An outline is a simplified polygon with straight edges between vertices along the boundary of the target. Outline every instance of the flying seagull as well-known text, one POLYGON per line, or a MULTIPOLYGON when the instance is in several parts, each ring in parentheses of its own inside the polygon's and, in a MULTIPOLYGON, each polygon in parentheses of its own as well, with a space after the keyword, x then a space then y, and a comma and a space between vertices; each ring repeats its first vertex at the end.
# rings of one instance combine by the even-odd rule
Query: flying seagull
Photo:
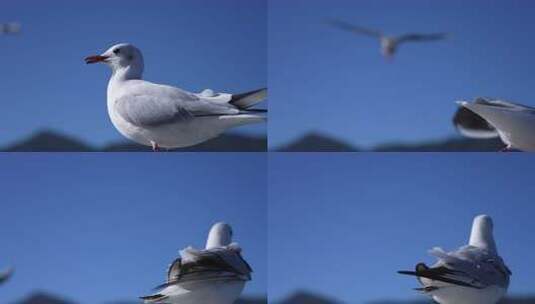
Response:
POLYGON ((14 269, 13 268, 9 268, 4 271, 0 272, 0 285, 5 283, 6 281, 10 279, 10 278, 13 274, 14 273, 14 269))
POLYGON ((428 34, 410 33, 397 36, 388 36, 377 30, 360 27, 340 20, 331 20, 327 23, 339 29, 354 33, 359 35, 363 35, 375 38, 380 41, 382 55, 388 59, 392 57, 396 52, 400 44, 407 42, 426 42, 446 39, 445 38, 449 35, 446 33, 432 33, 428 34))
POLYGON ((488 138, 499 137, 506 145, 502 151, 507 151, 515 149, 532 152, 535 151, 535 138, 533 135, 535 132, 535 108, 501 100, 478 97, 473 102, 461 101, 457 102, 460 106, 453 118, 453 122, 458 131, 463 135, 472 138, 488 138))
POLYGON ((468 246, 464 246, 453 252, 446 252, 437 246, 428 252, 432 255, 437 257, 438 261, 430 267, 423 263, 418 263, 413 271, 399 271, 398 273, 407 275, 416 276, 422 287, 415 289, 431 297, 440 304, 495 304, 504 296, 507 290, 511 273, 498 254, 493 236, 493 221, 488 215, 479 215, 474 218, 468 246))
POLYGON ((240 295, 247 281, 251 280, 252 269, 242 257, 240 245, 232 242, 232 229, 227 223, 216 223, 210 230, 205 248, 200 250, 188 247, 180 251, 180 256, 169 267, 167 274, 167 282, 157 287, 161 291, 152 295, 141 297, 144 303, 189 304, 209 303, 214 304, 232 304, 240 295))
POLYGON ((0 24, 0 35, 15 34, 16 34, 20 33, 21 27, 22 26, 18 23, 14 22, 12 22, 8 23, 0 24))
MULTIPOLYGON (((143 57, 141 51, 131 44, 123 43, 113 46, 100 55, 90 56, 85 59, 88 64, 100 62, 106 63, 113 71, 107 90, 107 100, 108 112, 112 122, 121 134, 133 141, 143 145, 151 146, 155 151, 161 148, 170 149, 195 145, 218 136, 230 128, 243 125, 262 122, 266 121, 265 110, 250 108, 267 98, 267 89, 260 89, 240 94, 215 93, 211 90, 205 90, 200 93, 192 93, 172 86, 157 84, 142 80, 144 65, 143 57)), ((227 75, 229 71, 221 71, 227 75)))

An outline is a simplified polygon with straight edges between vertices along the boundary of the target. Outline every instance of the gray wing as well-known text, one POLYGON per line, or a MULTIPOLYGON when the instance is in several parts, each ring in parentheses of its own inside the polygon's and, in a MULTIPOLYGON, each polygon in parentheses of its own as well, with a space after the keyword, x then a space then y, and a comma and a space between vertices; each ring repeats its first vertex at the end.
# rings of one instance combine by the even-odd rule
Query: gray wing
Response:
POLYGON ((463 135, 470 138, 495 138, 499 136, 497 130, 489 123, 483 118, 469 109, 463 106, 459 106, 453 118, 453 123, 456 129, 463 135))
POLYGON ((496 285, 506 288, 509 284, 509 277, 511 273, 500 258, 487 252, 475 247, 467 246, 455 252, 446 252, 439 248, 432 249, 430 253, 439 259, 431 268, 422 263, 417 264, 414 271, 398 271, 398 273, 407 275, 416 276, 418 280, 425 287, 417 289, 423 292, 431 292, 445 286, 434 282, 440 282, 458 286, 479 289, 483 289, 489 286, 496 285))
POLYGON ((117 99, 114 106, 117 113, 124 119, 133 125, 145 127, 151 127, 180 122, 184 122, 197 117, 228 115, 234 115, 239 113, 239 110, 228 104, 218 104, 204 100, 192 95, 188 95, 187 98, 176 98, 161 96, 157 97, 150 95, 127 95, 117 99))
POLYGON ((493 285, 497 285, 506 288, 509 284, 509 277, 511 273, 500 257, 479 248, 471 246, 465 246, 454 252, 447 253, 437 247, 429 252, 440 260, 436 263, 449 269, 452 273, 448 274, 449 277, 466 283, 476 288, 484 288, 493 285))
POLYGON ((448 37, 448 33, 440 33, 424 34, 420 34, 410 33, 412 34, 407 34, 396 37, 396 41, 399 43, 406 42, 422 42, 433 41, 442 40, 448 37))
POLYGON ((383 34, 379 31, 371 29, 360 27, 343 21, 337 20, 331 20, 327 22, 327 23, 339 29, 351 32, 358 34, 361 34, 373 37, 379 38, 383 36, 383 34))
POLYGON ((245 260, 244 260, 239 251, 232 248, 219 248, 208 250, 197 250, 190 248, 180 251, 183 257, 175 260, 169 268, 167 282, 156 288, 162 288, 173 284, 197 281, 220 280, 224 279, 235 280, 250 280, 252 270, 245 260))
POLYGON ((479 97, 474 100, 474 103, 493 107, 497 107, 515 111, 519 111, 532 112, 535 114, 535 108, 533 107, 507 101, 482 97, 479 97))

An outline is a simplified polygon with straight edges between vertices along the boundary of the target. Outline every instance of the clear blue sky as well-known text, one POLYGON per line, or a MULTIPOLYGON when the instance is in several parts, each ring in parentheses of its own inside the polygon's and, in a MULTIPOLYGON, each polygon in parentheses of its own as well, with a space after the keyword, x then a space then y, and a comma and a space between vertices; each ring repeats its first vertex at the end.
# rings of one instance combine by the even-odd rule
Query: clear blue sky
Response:
POLYGON ((317 131, 341 138, 355 145, 367 147, 380 143, 395 141, 415 142, 452 136, 457 134, 451 124, 451 117, 456 108, 453 101, 481 96, 499 97, 535 106, 535 92, 533 88, 533 74, 535 41, 529 38, 535 36, 535 2, 520 0, 464 0, 441 1, 411 0, 402 1, 384 0, 363 1, 343 0, 269 0, 268 56, 271 93, 269 136, 271 149, 311 131, 317 131), (387 62, 380 56, 378 42, 371 38, 359 36, 332 28, 323 22, 330 18, 337 18, 363 26, 380 29, 391 34, 410 32, 450 32, 453 36, 448 41, 402 45, 392 63, 387 62))
POLYGON ((509 294, 534 294, 535 263, 532 256, 535 246, 534 195, 535 166, 530 155, 436 154, 337 154, 335 158, 330 154, 271 154, 269 162, 269 216, 268 259, 269 267, 268 292, 271 299, 280 299, 296 289, 303 288, 333 296, 347 303, 362 303, 372 300, 417 298, 417 293, 411 289, 418 285, 415 279, 396 274, 397 270, 412 269, 417 262, 433 263, 435 259, 427 255, 427 250, 435 246, 441 246, 447 250, 452 250, 468 241, 472 220, 475 215, 485 213, 494 217, 495 237, 499 252, 513 272, 509 294))
MULTIPOLYGON (((106 105, 106 89, 110 71, 105 65, 87 66, 83 60, 85 56, 102 52, 112 45, 121 42, 131 42, 142 50, 145 60, 145 79, 156 82, 178 86, 185 89, 195 91, 211 88, 217 91, 240 92, 267 86, 267 57, 266 53, 267 13, 265 0, 247 0, 115 1, 36 1, 23 0, 19 1, 1 1, 0 21, 20 21, 24 30, 20 36, 0 36, 0 73, 2 109, 0 145, 4 145, 43 128, 54 129, 98 145, 122 139, 109 120, 106 105)), ((266 134, 266 125, 242 127, 234 131, 251 134, 266 134)))
POLYGON ((0 268, 14 264, 17 273, 0 291, 0 302, 7 303, 19 299, 36 289, 54 292, 84 304, 130 299, 149 293, 153 287, 163 282, 167 267, 178 254, 178 250, 190 245, 198 247, 204 246, 208 230, 213 223, 223 220, 233 225, 236 240, 242 246, 244 255, 254 269, 253 280, 246 285, 245 295, 266 295, 267 265, 266 159, 266 154, 191 154, 154 156, 146 154, 124 154, 103 156, 96 154, 0 154, 0 172, 2 200, 0 239, 2 244, 0 252, 0 268))

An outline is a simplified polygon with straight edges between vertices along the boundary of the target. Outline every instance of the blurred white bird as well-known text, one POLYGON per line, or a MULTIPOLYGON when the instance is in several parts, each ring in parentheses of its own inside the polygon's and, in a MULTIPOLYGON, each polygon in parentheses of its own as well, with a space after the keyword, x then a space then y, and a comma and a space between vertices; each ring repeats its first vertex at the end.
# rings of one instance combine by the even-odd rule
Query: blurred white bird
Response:
POLYGON ((20 33, 21 29, 21 25, 19 23, 13 22, 8 23, 0 24, 0 35, 9 34, 16 34, 20 33))
POLYGON ((167 282, 157 287, 160 291, 153 295, 140 297, 146 303, 197 304, 203 303, 216 304, 232 304, 240 295, 247 281, 251 280, 251 274, 252 270, 241 255, 241 247, 236 243, 232 243, 232 229, 228 224, 222 223, 214 224, 209 233, 205 249, 199 250, 189 247, 180 251, 180 256, 170 266, 167 273, 167 282))
POLYGON ((0 272, 0 285, 4 283, 8 280, 10 279, 14 272, 14 269, 10 267, 4 271, 0 272))
POLYGON ((346 22, 338 20, 330 20, 328 23, 336 28, 357 34, 364 35, 375 38, 379 40, 381 47, 381 52, 384 57, 388 59, 392 57, 396 52, 400 44, 406 42, 424 42, 440 40, 447 38, 448 34, 446 33, 436 33, 424 34, 412 33, 395 36, 389 36, 385 35, 380 31, 356 26, 346 22))
POLYGON ((472 102, 462 101, 458 102, 460 107, 454 115, 453 122, 458 131, 465 136, 473 138, 489 138, 498 137, 504 142, 506 146, 502 151, 506 151, 514 149, 531 152, 535 151, 535 116, 535 108, 506 101, 479 97, 472 102))
POLYGON ((104 62, 111 68, 113 72, 108 84, 107 95, 108 112, 112 122, 122 135, 142 145, 152 146, 154 151, 163 148, 176 148, 196 145, 219 135, 230 128, 247 124, 262 122, 266 120, 265 110, 250 108, 267 98, 267 89, 261 89, 241 94, 215 93, 211 90, 206 90, 198 94, 189 92, 175 87, 157 84, 142 80, 144 66, 143 57, 139 49, 130 44, 116 44, 100 55, 86 57, 86 64, 104 62))
POLYGON ((453 252, 446 252, 437 246, 428 252, 439 259, 433 266, 429 267, 422 263, 417 264, 415 271, 399 271, 400 274, 415 276, 423 287, 416 289, 441 304, 495 304, 504 296, 509 285, 509 277, 511 273, 498 254, 493 235, 493 221, 488 215, 478 215, 473 222, 469 244, 453 252))

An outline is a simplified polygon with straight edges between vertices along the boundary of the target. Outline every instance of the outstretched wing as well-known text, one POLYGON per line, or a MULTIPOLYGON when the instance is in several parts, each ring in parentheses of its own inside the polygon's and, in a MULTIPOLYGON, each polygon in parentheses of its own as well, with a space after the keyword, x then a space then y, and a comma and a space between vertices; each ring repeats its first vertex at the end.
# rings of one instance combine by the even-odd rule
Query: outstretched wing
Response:
POLYGON ((0 35, 3 34, 15 34, 19 33, 21 29, 21 25, 20 24, 15 22, 11 22, 11 23, 0 24, 0 35))
POLYGON ((329 20, 327 23, 339 29, 355 33, 369 36, 379 38, 383 36, 383 34, 379 31, 362 27, 357 26, 343 21, 334 19, 335 20, 329 20))
POLYGON ((442 40, 448 37, 448 33, 441 33, 421 34, 412 33, 408 34, 402 35, 396 38, 396 42, 400 43, 405 42, 424 42, 442 40))

